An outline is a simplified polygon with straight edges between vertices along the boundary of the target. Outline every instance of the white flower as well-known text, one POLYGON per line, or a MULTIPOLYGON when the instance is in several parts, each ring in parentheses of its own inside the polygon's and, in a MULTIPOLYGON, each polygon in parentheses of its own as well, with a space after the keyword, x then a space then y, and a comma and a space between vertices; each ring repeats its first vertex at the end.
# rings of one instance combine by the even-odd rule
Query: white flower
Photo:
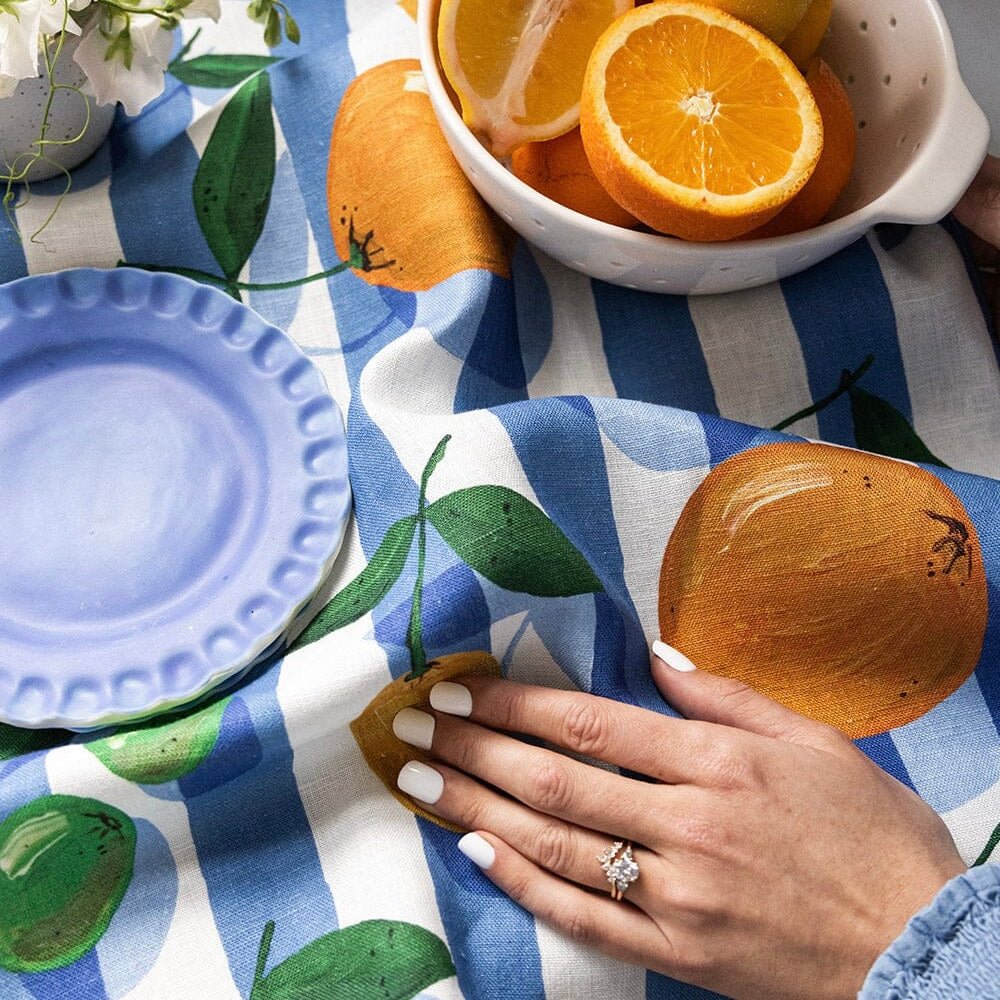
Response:
POLYGON ((118 15, 108 17, 102 11, 88 26, 73 58, 86 74, 97 104, 108 104, 120 101, 129 115, 136 115, 164 90, 164 73, 167 67, 172 47, 173 35, 156 16, 148 14, 132 14, 128 20, 118 15), (128 33, 124 45, 114 48, 114 40, 120 37, 123 31, 128 33))
MULTIPOLYGON (((65 30, 79 34, 79 28, 73 20, 67 16, 67 11, 81 10, 93 0, 0 0, 0 78, 11 78, 15 81, 39 76, 39 44, 41 35, 49 36, 62 30, 65 22, 65 30)), ((0 79, 0 95, 9 90, 10 84, 0 79)))
POLYGON ((180 12, 184 18, 209 18, 214 21, 218 21, 221 15, 220 0, 191 0, 191 3, 180 12))

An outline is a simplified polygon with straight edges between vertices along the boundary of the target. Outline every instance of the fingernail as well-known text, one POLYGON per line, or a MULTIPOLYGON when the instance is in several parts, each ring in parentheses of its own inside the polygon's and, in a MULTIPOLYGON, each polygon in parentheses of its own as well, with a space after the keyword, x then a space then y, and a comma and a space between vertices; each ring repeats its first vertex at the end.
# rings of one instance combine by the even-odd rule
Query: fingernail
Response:
POLYGON ((435 725, 434 716, 410 707, 403 709, 395 715, 392 725, 393 731, 397 738, 406 743, 427 750, 431 749, 435 725))
POLYGON ((697 668, 686 656, 676 649, 660 640, 655 640, 652 644, 652 650, 655 655, 671 668, 679 672, 694 672, 697 668))
POLYGON ((431 688, 430 695, 430 703, 433 708, 447 714, 465 717, 470 716, 472 711, 472 695, 468 688, 459 684, 445 681, 438 683, 431 688))
POLYGON ((489 869, 495 861, 495 852, 493 847, 482 837, 475 832, 464 835, 459 841, 457 846, 461 852, 483 870, 489 869))
POLYGON ((404 765, 397 778, 397 785, 400 790, 416 799, 429 804, 435 804, 443 792, 444 782, 442 775, 432 768, 420 762, 412 761, 404 765))

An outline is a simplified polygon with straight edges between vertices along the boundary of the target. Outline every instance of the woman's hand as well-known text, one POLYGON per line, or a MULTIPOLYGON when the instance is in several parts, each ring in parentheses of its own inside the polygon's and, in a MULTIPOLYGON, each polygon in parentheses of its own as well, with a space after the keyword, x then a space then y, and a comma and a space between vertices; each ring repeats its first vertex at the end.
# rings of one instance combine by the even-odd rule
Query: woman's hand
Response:
POLYGON ((742 1000, 853 998, 872 963, 949 879, 966 870, 945 825, 914 793, 879 769, 836 730, 801 717, 736 682, 694 669, 678 652, 657 642, 652 674, 664 698, 687 718, 677 719, 589 695, 538 688, 476 676, 432 689, 433 714, 405 708, 393 723, 397 737, 431 751, 442 765, 407 764, 398 786, 445 818, 476 831, 460 844, 502 890, 534 914, 575 938, 617 957, 742 1000), (641 874, 622 902, 613 901, 597 857, 614 840, 632 840, 641 874), (650 776, 657 784, 636 780, 509 737, 504 732, 524 733, 574 753, 650 776))
POLYGON ((978 175, 955 209, 954 214, 973 234, 972 245, 977 264, 982 274, 985 289, 996 331, 1000 331, 1000 226, 1000 158, 988 156, 978 175))

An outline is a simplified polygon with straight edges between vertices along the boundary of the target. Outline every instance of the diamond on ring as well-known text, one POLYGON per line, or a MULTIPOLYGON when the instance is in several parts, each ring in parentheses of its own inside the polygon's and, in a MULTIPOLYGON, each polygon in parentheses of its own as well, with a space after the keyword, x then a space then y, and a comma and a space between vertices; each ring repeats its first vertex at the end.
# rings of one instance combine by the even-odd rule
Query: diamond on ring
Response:
POLYGON ((616 841, 604 852, 597 857, 611 887, 612 897, 617 900, 622 899, 626 891, 639 878, 639 867, 633 856, 631 843, 616 841))

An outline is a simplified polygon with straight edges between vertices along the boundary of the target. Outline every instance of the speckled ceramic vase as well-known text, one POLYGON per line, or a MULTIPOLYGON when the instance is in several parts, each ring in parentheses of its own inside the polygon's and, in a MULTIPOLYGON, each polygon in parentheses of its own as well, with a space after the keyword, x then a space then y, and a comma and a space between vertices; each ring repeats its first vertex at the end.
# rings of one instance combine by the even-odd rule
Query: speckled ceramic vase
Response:
MULTIPOLYGON (((61 168, 72 169, 90 157, 106 138, 114 117, 115 105, 96 106, 92 99, 73 91, 59 89, 53 98, 48 138, 56 140, 71 139, 80 133, 87 121, 87 110, 89 105, 90 120, 85 133, 79 141, 62 146, 47 146, 47 159, 36 162, 27 174, 28 181, 41 181, 60 174, 61 168)), ((43 65, 41 77, 22 81, 13 95, 0 100, 0 159, 3 170, 17 158, 32 149, 32 143, 38 138, 49 91, 49 77, 43 65)), ((55 78, 58 83, 79 88, 85 81, 85 75, 72 58, 78 43, 77 36, 70 36, 65 42, 56 67, 55 78)))

